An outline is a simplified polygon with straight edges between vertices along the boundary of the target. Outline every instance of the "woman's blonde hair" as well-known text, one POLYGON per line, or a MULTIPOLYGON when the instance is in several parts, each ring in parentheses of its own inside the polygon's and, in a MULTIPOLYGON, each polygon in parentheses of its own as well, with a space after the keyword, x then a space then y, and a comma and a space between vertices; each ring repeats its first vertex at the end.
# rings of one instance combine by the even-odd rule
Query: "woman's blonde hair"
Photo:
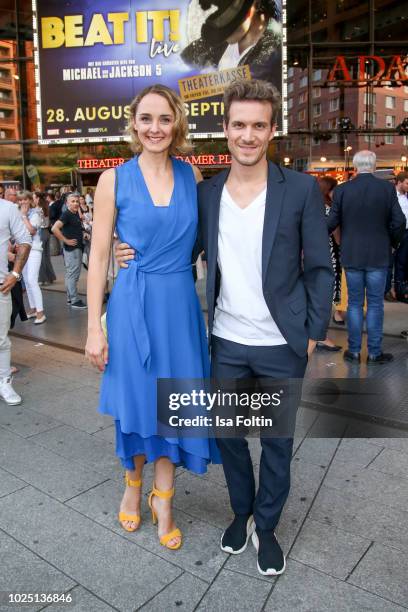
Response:
POLYGON ((148 94, 153 93, 161 96, 166 99, 175 116, 175 121, 173 133, 173 139, 169 151, 170 155, 184 155, 189 153, 192 148, 190 144, 187 140, 188 134, 188 122, 185 110, 184 105, 181 99, 172 89, 160 84, 155 84, 144 89, 134 98, 130 105, 130 114, 126 131, 131 140, 130 144, 131 150, 135 153, 140 153, 143 148, 133 124, 141 100, 148 94))
POLYGON ((24 199, 26 199, 30 200, 30 207, 34 206, 33 205, 33 195, 30 191, 26 190, 22 190, 17 192, 17 200, 20 201, 24 199))

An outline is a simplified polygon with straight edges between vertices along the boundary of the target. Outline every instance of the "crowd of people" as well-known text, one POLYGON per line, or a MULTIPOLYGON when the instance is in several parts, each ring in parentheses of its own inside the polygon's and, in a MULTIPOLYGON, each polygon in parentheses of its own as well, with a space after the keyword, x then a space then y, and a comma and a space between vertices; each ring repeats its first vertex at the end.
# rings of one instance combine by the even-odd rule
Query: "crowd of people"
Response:
MULTIPOLYGON (((39 278, 41 269, 48 282, 53 282, 53 269, 41 232, 48 230, 63 246, 67 303, 73 308, 87 308, 78 295, 77 285, 82 263, 88 263, 88 338, 85 351, 90 362, 103 372, 99 411, 114 417, 117 453, 125 470, 125 488, 117 519, 128 533, 140 529, 142 476, 145 462, 154 462, 154 479, 148 501, 161 545, 174 551, 182 546, 183 536, 172 517, 175 465, 199 474, 204 474, 209 463, 223 463, 234 518, 221 537, 221 549, 228 554, 241 554, 251 538, 257 553, 257 569, 262 575, 275 576, 284 572, 287 563, 275 533, 289 491, 294 423, 279 438, 261 428, 260 439, 262 447, 258 492, 247 442, 241 431, 214 439, 209 432, 199 436, 159 435, 157 416, 157 379, 256 379, 261 386, 264 379, 302 379, 313 350, 340 351, 328 335, 329 318, 343 326, 347 309, 348 347, 344 352, 345 361, 360 363, 365 310, 369 365, 388 363, 394 357, 382 350, 384 307, 387 279, 393 278, 398 298, 405 298, 407 238, 407 175, 398 175, 395 185, 375 177, 376 157, 372 151, 359 151, 354 157, 355 178, 338 186, 330 176, 317 181, 306 174, 294 172, 267 160, 267 150, 275 132, 281 97, 272 84, 254 79, 232 84, 224 93, 224 131, 232 160, 231 169, 203 182, 200 171, 177 158, 187 151, 187 118, 182 100, 166 86, 155 85, 145 89, 131 102, 128 131, 135 156, 121 166, 102 172, 95 194, 95 218, 90 193, 83 197, 68 185, 58 194, 6 193, 0 207, 0 395, 9 405, 22 402, 11 385, 8 331, 12 313, 10 291, 15 291, 23 277, 29 307, 26 313, 38 326, 46 321, 39 278), (207 260, 208 333, 194 285, 191 265, 202 252, 207 260), (122 242, 116 246, 115 257, 121 266, 108 303, 106 330, 101 321, 115 227, 122 242), (390 273, 393 248, 396 271, 390 273), (346 288, 348 307, 344 308, 346 288)), ((301 390, 293 399, 298 407, 301 390)))
POLYGON ((43 325, 47 320, 44 305, 42 287, 53 284, 57 279, 51 260, 51 241, 54 240, 54 251, 63 254, 65 267, 65 282, 68 304, 75 309, 85 309, 86 305, 79 297, 77 287, 83 261, 87 263, 91 239, 93 218, 92 211, 93 201, 91 188, 87 190, 86 196, 80 196, 71 185, 64 186, 61 190, 38 191, 18 190, 14 187, 5 188, 0 184, 0 211, 4 218, 0 230, 0 286, 2 310, 0 316, 0 397, 12 406, 21 403, 21 398, 15 391, 12 385, 12 376, 18 369, 10 364, 10 342, 8 338, 8 329, 13 328, 17 317, 23 321, 32 320, 34 325, 43 325))

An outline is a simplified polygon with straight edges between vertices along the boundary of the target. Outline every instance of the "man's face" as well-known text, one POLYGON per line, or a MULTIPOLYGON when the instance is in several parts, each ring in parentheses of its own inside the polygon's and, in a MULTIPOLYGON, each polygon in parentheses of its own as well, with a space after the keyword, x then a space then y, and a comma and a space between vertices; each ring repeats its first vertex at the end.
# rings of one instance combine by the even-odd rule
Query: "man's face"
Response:
POLYGON ((397 185, 400 192, 403 193, 407 194, 408 192, 408 179, 406 179, 403 181, 398 183, 398 185, 397 185))
POLYGON ((7 188, 5 191, 4 199, 5 199, 14 203, 17 203, 17 192, 15 189, 11 188, 7 188))
POLYGON ((228 147, 232 157, 240 164, 246 166, 252 166, 257 164, 261 159, 266 158, 266 153, 269 143, 272 139, 276 129, 276 125, 271 125, 272 111, 270 103, 265 101, 245 100, 245 101, 233 101, 230 107, 228 126, 224 122, 224 132, 228 142, 228 147))
POLYGON ((73 213, 77 213, 79 208, 79 197, 77 196, 69 196, 67 200, 67 206, 69 210, 73 213))
POLYGON ((255 8, 256 7, 252 6, 245 17, 244 21, 240 25, 226 40, 229 44, 233 44, 239 42, 248 32, 252 23, 253 18, 255 13, 255 8))

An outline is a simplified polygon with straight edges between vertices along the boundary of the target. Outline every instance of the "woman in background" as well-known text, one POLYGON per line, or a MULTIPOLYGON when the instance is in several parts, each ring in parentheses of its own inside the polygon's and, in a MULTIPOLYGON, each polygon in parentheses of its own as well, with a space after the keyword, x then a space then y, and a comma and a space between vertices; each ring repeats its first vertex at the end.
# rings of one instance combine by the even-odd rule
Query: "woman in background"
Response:
POLYGON ((43 305, 43 298, 39 283, 39 273, 41 262, 43 249, 40 235, 40 231, 43 221, 43 216, 42 209, 34 204, 33 197, 29 191, 22 191, 18 193, 17 199, 24 223, 33 240, 32 245, 28 259, 22 273, 29 303, 29 309, 27 309, 27 318, 33 318, 36 325, 43 324, 46 320, 43 305))
MULTIPOLYGON (((344 326, 344 321, 341 319, 336 307, 340 303, 341 295, 341 273, 339 237, 339 231, 337 230, 329 236, 329 241, 331 257, 334 275, 334 280, 333 303, 336 308, 333 315, 333 321, 337 324, 340 320, 344 326), (338 319, 336 319, 336 314, 338 319)), ((333 191, 337 185, 337 181, 334 177, 328 176, 324 176, 318 179, 325 206, 325 213, 328 217, 332 203, 333 191)), ((317 341, 316 350, 323 350, 331 352, 336 352, 340 351, 342 347, 336 344, 327 336, 324 341, 317 341)))
POLYGON ((39 283, 45 285, 53 283, 56 279, 56 276, 52 265, 50 251, 50 236, 49 205, 43 193, 38 191, 33 193, 33 199, 35 206, 40 207, 43 214, 40 235, 43 249, 40 269, 39 274, 39 283))

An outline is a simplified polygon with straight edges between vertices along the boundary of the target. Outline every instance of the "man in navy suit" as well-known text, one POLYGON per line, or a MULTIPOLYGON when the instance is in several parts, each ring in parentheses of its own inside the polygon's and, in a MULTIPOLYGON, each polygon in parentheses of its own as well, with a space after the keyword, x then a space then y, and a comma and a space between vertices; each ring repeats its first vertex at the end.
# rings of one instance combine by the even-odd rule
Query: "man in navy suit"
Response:
MULTIPOLYGON (((319 188, 314 178, 279 167, 266 159, 268 146, 275 133, 280 97, 274 85, 261 81, 254 80, 233 84, 224 94, 225 117, 224 129, 232 159, 231 169, 199 184, 199 230, 198 251, 204 249, 207 260, 207 292, 209 339, 211 346, 212 376, 217 379, 303 378, 308 359, 317 341, 325 339, 331 311, 333 276, 324 208, 319 188)), ((246 438, 218 438, 231 504, 235 518, 221 537, 221 549, 235 555, 244 551, 251 536, 258 553, 258 571, 264 575, 279 575, 285 570, 285 558, 274 533, 289 492, 293 437, 274 437, 261 434, 262 453, 260 462, 259 489, 256 493, 253 467, 246 438)), ((129 252, 124 244, 120 262, 129 259, 129 252)))
MULTIPOLYGON (((232 85, 224 94, 224 130, 232 160, 231 169, 199 184, 199 226, 202 245, 207 257, 207 292, 209 336, 211 344, 212 376, 219 379, 248 378, 303 378, 308 358, 317 341, 325 338, 331 311, 333 277, 323 203, 317 183, 313 177, 282 168, 266 160, 267 148, 274 135, 280 100, 277 90, 269 83, 253 80, 232 85)), ((250 534, 257 525, 252 540, 258 551, 258 570, 265 575, 279 575, 285 570, 285 559, 274 533, 289 492, 293 438, 272 437, 261 433, 262 449, 258 490, 256 494, 253 468, 246 438, 219 438, 218 442, 235 519, 222 536, 221 549, 235 555, 245 550, 250 534)))
POLYGON ((339 226, 341 233, 341 262, 346 274, 348 294, 348 309, 347 313, 348 331, 348 349, 343 353, 346 361, 359 363, 364 319, 363 308, 365 295, 367 299, 367 314, 366 318, 368 353, 367 364, 382 364, 392 361, 393 355, 382 351, 384 307, 384 294, 388 271, 391 260, 391 247, 396 246, 404 235, 406 220, 399 203, 394 185, 374 176, 376 165, 376 154, 366 149, 354 155, 353 164, 357 173, 354 179, 337 187, 334 191, 333 202, 328 219, 328 225, 330 233, 339 226))

